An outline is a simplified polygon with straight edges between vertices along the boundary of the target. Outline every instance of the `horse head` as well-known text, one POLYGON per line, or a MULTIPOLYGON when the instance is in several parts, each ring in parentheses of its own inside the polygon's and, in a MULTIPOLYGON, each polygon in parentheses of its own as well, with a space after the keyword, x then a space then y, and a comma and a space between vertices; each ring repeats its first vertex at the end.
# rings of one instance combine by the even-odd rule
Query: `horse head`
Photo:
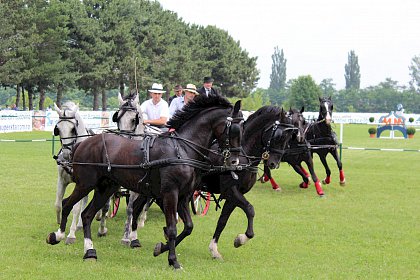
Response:
POLYGON ((297 128, 294 132, 293 137, 300 143, 304 142, 305 139, 304 134, 305 136, 306 121, 303 115, 304 110, 303 106, 299 112, 299 110, 290 108, 286 115, 291 119, 293 126, 297 128))
POLYGON ((332 97, 324 98, 326 97, 321 98, 321 96, 319 99, 320 103, 320 107, 318 121, 325 121, 326 124, 329 125, 331 124, 332 118, 333 104, 331 98, 332 97))
POLYGON ((73 147, 77 140, 77 138, 80 133, 80 118, 78 114, 79 107, 72 102, 67 102, 63 105, 63 109, 60 109, 54 102, 54 108, 56 112, 57 112, 59 116, 59 120, 54 128, 54 136, 60 136, 60 141, 62 145, 62 149, 71 151, 73 147))
POLYGON ((117 123, 118 129, 121 132, 130 136, 134 134, 136 135, 144 133, 144 128, 141 110, 139 100, 139 94, 131 95, 123 99, 120 93, 118 95, 119 105, 119 109, 113 114, 112 120, 117 123))
POLYGON ((297 129, 293 123, 291 118, 287 116, 282 107, 279 118, 272 124, 264 130, 262 137, 262 141, 264 145, 264 152, 262 156, 263 161, 270 169, 274 169, 279 167, 280 162, 283 156, 287 145, 290 140, 297 129))

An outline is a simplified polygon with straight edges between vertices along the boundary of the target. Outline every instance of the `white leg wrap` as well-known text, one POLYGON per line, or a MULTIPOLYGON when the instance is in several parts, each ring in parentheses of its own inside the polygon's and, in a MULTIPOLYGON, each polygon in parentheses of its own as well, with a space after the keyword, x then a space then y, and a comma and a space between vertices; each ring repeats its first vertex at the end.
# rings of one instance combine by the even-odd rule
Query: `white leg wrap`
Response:
POLYGON ((218 251, 218 247, 216 242, 215 239, 212 239, 209 245, 209 250, 211 253, 213 258, 218 259, 222 259, 222 257, 220 253, 218 251))
POLYGON ((88 252, 87 251, 87 250, 92 249, 93 249, 93 243, 91 239, 87 238, 85 238, 84 241, 84 253, 88 252))
POLYGON ((242 246, 243 245, 250 239, 244 234, 239 234, 236 238, 239 242, 242 246))
POLYGON ((130 239, 131 241, 134 240, 138 239, 137 234, 137 229, 136 231, 132 231, 130 234, 130 239))
POLYGON ((61 231, 59 228, 57 232, 55 232, 57 242, 58 241, 60 241, 64 239, 65 237, 65 232, 61 232, 61 231))

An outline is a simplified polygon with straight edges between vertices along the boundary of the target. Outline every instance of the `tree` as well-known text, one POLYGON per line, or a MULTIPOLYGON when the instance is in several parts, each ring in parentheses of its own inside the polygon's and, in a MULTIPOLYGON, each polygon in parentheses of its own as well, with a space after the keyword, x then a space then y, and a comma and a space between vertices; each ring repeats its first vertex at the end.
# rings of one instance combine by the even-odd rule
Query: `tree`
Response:
POLYGON ((332 96, 336 93, 335 84, 331 78, 327 78, 329 79, 323 79, 320 84, 320 89, 321 87, 322 92, 325 97, 332 96))
POLYGON ((322 94, 322 90, 315 82, 310 75, 305 76, 301 76, 294 80, 292 80, 290 91, 290 98, 289 102, 292 107, 300 108, 304 106, 306 111, 317 111, 319 106, 319 98, 322 94))
POLYGON ((277 45, 274 49, 274 52, 272 56, 272 71, 270 75, 270 85, 268 90, 268 94, 271 104, 281 105, 286 98, 285 85, 286 87, 286 65, 287 61, 284 57, 283 49, 279 50, 277 45))
POLYGON ((410 73, 410 75, 412 78, 410 82, 410 85, 414 91, 415 90, 418 93, 420 93, 420 56, 414 56, 409 67, 410 73))
POLYGON ((349 54, 348 55, 348 62, 345 66, 345 71, 346 89, 360 89, 360 76, 361 78, 360 72, 360 68, 358 62, 358 58, 355 54, 354 50, 351 50, 349 54))

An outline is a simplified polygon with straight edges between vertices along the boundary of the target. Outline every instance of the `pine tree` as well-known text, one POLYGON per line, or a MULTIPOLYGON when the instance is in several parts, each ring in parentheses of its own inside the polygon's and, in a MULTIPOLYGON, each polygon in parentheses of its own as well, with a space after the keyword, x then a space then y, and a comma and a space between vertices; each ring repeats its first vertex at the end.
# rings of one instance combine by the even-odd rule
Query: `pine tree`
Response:
POLYGON ((347 90, 352 89, 360 89, 360 76, 361 78, 360 72, 360 68, 358 62, 358 58, 355 54, 354 50, 351 50, 349 54, 348 55, 348 62, 345 66, 345 72, 346 88, 347 90))

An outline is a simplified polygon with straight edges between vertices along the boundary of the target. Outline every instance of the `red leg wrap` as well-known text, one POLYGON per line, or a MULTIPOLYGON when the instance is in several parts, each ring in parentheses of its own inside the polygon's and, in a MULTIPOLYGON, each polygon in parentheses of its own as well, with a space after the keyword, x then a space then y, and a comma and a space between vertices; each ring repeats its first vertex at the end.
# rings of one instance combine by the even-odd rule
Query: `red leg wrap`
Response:
POLYGON ((315 187, 318 194, 319 195, 321 196, 325 194, 324 193, 319 180, 316 182, 315 183, 315 187))
POLYGON ((279 185, 277 184, 273 178, 271 178, 270 181, 271 184, 273 189, 275 190, 279 189, 279 185))

